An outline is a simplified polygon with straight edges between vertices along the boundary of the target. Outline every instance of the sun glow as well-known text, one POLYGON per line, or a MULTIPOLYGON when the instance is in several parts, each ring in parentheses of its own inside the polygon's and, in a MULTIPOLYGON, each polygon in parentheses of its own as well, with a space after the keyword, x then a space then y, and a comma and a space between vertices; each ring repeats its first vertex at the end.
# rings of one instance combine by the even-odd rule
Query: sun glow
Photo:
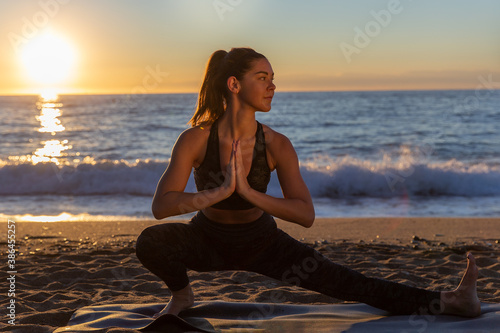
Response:
POLYGON ((41 102, 44 103, 54 102, 58 100, 59 98, 59 97, 56 91, 51 89, 44 89, 40 94, 41 102))
POLYGON ((46 215, 34 216, 30 214, 23 215, 18 217, 18 220, 22 221, 39 222, 55 222, 66 221, 74 219, 72 215, 68 213, 64 212, 63 212, 56 216, 50 215, 46 215))
POLYGON ((22 50, 21 59, 26 71, 27 77, 35 83, 44 85, 44 86, 63 83, 73 76, 75 63, 77 58, 75 48, 65 38, 51 30, 47 30, 28 42, 22 50))

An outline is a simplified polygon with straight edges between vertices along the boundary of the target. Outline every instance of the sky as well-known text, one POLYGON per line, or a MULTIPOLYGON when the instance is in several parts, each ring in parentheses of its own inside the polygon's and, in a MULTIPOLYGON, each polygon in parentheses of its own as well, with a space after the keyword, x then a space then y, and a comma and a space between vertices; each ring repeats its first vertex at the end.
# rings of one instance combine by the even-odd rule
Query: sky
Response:
POLYGON ((273 66, 277 91, 418 90, 451 89, 475 89, 494 84, 500 89, 500 1, 496 0, 379 0, 325 1, 283 0, 136 0, 0 0, 0 95, 19 94, 34 94, 52 90, 60 93, 109 94, 197 92, 200 86, 207 60, 215 50, 243 46, 251 47, 266 56, 273 66))

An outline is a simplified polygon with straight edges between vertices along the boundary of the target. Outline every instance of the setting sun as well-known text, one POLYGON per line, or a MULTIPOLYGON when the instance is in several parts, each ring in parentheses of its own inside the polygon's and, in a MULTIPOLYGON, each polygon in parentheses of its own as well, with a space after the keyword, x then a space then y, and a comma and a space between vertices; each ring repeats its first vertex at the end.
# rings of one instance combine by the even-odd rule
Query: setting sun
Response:
POLYGON ((38 84, 47 85, 63 83, 74 75, 74 67, 76 60, 76 52, 74 46, 62 36, 52 30, 48 30, 43 32, 38 36, 28 42, 22 51, 21 60, 24 66, 28 78, 38 84))

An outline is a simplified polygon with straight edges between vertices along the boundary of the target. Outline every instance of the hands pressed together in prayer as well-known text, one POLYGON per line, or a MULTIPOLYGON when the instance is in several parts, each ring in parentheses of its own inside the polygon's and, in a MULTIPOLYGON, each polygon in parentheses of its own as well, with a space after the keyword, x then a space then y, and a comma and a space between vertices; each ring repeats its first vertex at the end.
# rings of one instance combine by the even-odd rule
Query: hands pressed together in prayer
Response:
POLYGON ((229 162, 226 167, 226 174, 224 184, 223 182, 222 187, 226 188, 231 194, 235 191, 242 197, 251 190, 251 188, 247 180, 247 174, 244 167, 241 149, 240 142, 239 140, 233 140, 231 153, 229 162))

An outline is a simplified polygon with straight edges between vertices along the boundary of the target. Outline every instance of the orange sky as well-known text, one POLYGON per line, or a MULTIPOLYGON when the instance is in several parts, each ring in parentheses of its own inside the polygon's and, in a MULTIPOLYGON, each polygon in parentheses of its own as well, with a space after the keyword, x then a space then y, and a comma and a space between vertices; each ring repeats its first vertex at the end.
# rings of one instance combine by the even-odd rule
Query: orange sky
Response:
POLYGON ((38 2, 0 2, 1 39, 0 44, 0 94, 36 93, 50 88, 60 93, 143 93, 194 92, 198 89, 208 56, 216 49, 228 49, 233 46, 250 46, 269 57, 275 72, 278 91, 301 90, 388 90, 411 89, 465 89, 486 88, 485 81, 500 89, 500 21, 497 16, 500 11, 500 2, 482 0, 476 1, 395 1, 365 1, 347 2, 317 1, 314 5, 301 1, 266 1, 262 0, 234 2, 222 1, 157 1, 139 2, 110 0, 105 2, 94 0, 47 0, 38 2))

